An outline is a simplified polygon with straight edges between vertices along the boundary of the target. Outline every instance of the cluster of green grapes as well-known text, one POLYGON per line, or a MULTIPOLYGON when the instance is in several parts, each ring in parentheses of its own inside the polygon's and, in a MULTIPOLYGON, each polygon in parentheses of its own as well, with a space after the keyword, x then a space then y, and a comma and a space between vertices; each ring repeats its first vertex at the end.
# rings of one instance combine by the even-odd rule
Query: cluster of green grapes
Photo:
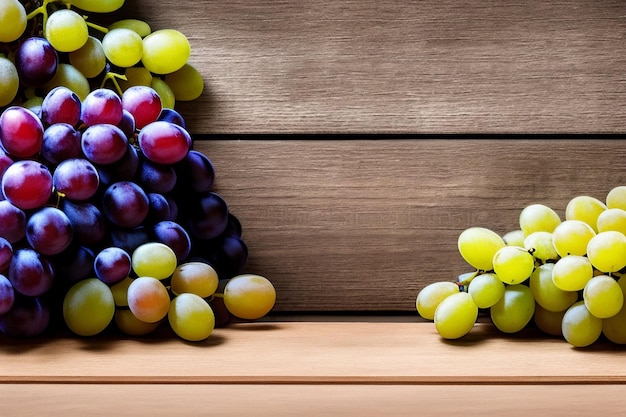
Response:
POLYGON ((624 300, 626 292, 626 280, 623 276, 626 268, 626 186, 616 186, 607 195, 605 201, 586 195, 576 196, 567 203, 564 221, 554 209, 542 204, 533 204, 523 208, 519 216, 519 227, 502 236, 485 227, 469 227, 458 236, 458 248, 462 257, 475 271, 461 274, 456 282, 434 282, 424 287, 417 295, 416 306, 418 312, 424 319, 433 320, 438 333, 445 339, 461 338, 472 330, 482 310, 487 311, 494 326, 504 333, 516 333, 533 323, 542 331, 549 335, 560 336, 575 347, 590 346, 602 336, 617 344, 626 344, 626 311, 624 300))
POLYGON ((161 29, 153 31, 147 22, 137 19, 120 19, 105 27, 89 21, 84 13, 109 13, 121 9, 125 0, 0 0, 0 107, 16 104, 29 108, 38 106, 49 91, 58 86, 68 87, 83 100, 92 89, 111 85, 121 95, 124 90, 135 85, 149 86, 158 92, 165 108, 174 108, 176 101, 193 101, 203 93, 204 85, 201 75, 188 61, 191 53, 190 43, 183 33, 174 29, 161 29))

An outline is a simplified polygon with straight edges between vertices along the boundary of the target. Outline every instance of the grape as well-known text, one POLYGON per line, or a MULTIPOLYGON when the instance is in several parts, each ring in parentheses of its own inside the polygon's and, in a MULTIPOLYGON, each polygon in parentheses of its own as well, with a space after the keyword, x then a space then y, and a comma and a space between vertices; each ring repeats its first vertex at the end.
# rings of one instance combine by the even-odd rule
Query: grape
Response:
POLYGON ((579 220, 584 222, 591 226, 595 233, 597 230, 597 221, 598 217, 607 207, 603 202, 593 197, 587 196, 577 196, 569 201, 566 207, 565 215, 567 220, 579 220))
POLYGON ((547 310, 554 312, 564 311, 577 301, 579 294, 575 291, 565 291, 556 286, 553 279, 554 264, 549 263, 541 265, 534 270, 530 278, 529 287, 538 305, 547 310))
POLYGON ((192 243, 188 233, 180 224, 170 220, 165 220, 155 224, 152 229, 152 235, 155 241, 166 245, 173 250, 177 258, 177 262, 181 262, 188 257, 191 250, 192 243))
POLYGON ((129 181, 134 178, 139 166, 139 158, 137 150, 130 142, 126 147, 126 150, 121 158, 115 162, 104 165, 98 165, 99 176, 102 184, 110 185, 116 182, 129 181))
POLYGON ((0 200, 0 235, 12 244, 17 242, 25 237, 26 223, 26 216, 25 212, 8 201, 6 200, 0 200))
POLYGON ((139 276, 146 276, 155 278, 160 280, 170 277, 177 267, 177 260, 174 251, 165 244, 157 242, 152 242, 141 245, 131 255, 133 271, 139 276))
POLYGON ((136 130, 136 126, 135 121, 133 115, 129 112, 123 108, 122 114, 122 118, 117 125, 124 133, 128 139, 134 139, 135 132, 136 130))
POLYGON ((607 194, 605 201, 608 209, 617 208, 624 210, 626 210, 626 186, 616 186, 610 190, 607 194))
POLYGON ((64 297, 63 304, 63 315, 65 322, 70 330, 74 333, 81 336, 92 336, 102 332, 109 325, 113 318, 115 310, 115 306, 113 296, 110 288, 105 284, 96 278, 89 278, 80 281, 71 286, 64 297))
POLYGON ((564 315, 562 322, 562 334, 567 342, 576 347, 585 347, 594 343, 600 336, 602 332, 602 320, 592 315, 588 310, 583 301, 579 301, 569 308, 564 315))
POLYGON ((155 323, 163 319, 167 315, 170 305, 170 296, 164 284, 157 278, 145 276, 138 276, 129 286, 127 291, 128 303, 130 310, 137 319, 149 323, 155 323))
POLYGON ((190 210, 188 221, 191 234, 201 239, 214 239, 223 233, 228 223, 228 209, 227 205, 221 196, 213 192, 207 192, 196 196, 199 201, 191 207, 187 208, 190 210))
POLYGON ((539 329, 543 332, 549 335, 556 336, 562 336, 561 326, 563 317, 564 317, 566 310, 558 311, 552 311, 548 310, 537 304, 535 307, 534 322, 539 329))
POLYGON ((69 3, 78 8, 88 12, 103 13, 109 13, 117 10, 121 8, 126 0, 71 0, 69 3))
POLYGON ((21 82, 26 85, 34 87, 38 87, 43 85, 52 80, 59 66, 59 58, 55 49, 48 40, 42 37, 31 37, 21 41, 15 53, 15 66, 19 75, 21 82))
POLYGON ((174 94, 176 100, 183 101, 191 101, 200 97, 204 89, 204 82, 201 75, 196 68, 189 64, 185 64, 182 68, 166 75, 165 74, 164 80, 170 87, 174 94))
POLYGON ((60 278, 68 283, 75 283, 81 280, 92 277, 93 273, 93 268, 95 256, 93 250, 77 243, 69 245, 71 246, 59 254, 53 257, 55 276, 60 278))
POLYGON ((90 92, 90 85, 88 80, 81 72, 71 65, 66 63, 60 63, 52 80, 45 85, 47 92, 58 86, 65 86, 71 90, 83 101, 90 92))
POLYGON ((92 126, 98 124, 103 124, 116 125, 122 120, 123 110, 121 98, 117 94, 111 90, 106 88, 100 88, 90 92, 82 102, 81 115, 81 119, 86 126, 92 126))
POLYGON ((93 78, 99 75, 106 68, 107 60, 101 41, 93 36, 89 36, 85 44, 80 48, 68 54, 69 63, 87 78, 93 78))
POLYGON ((92 246, 100 242, 105 236, 108 229, 104 216, 99 208, 92 203, 87 201, 81 202, 76 202, 64 199, 60 203, 59 207, 66 215, 70 221, 74 234, 75 241, 87 246, 92 246))
POLYGON ((599 233, 589 241, 587 249, 587 255, 592 265, 600 271, 607 273, 615 272, 620 270, 626 266, 626 236, 619 232, 615 231, 606 231, 599 233))
POLYGON ((132 228, 140 225, 146 219, 149 209, 149 201, 147 195, 140 186, 133 182, 129 181, 121 181, 111 185, 105 190, 102 201, 102 210, 107 219, 118 226, 126 228, 132 228))
POLYGON ((11 259, 13 254, 13 248, 10 242, 5 238, 0 236, 0 272, 6 271, 10 264, 11 259))
POLYGON ((47 304, 37 297, 16 297, 14 304, 8 312, 0 316, 0 329, 5 335, 16 338, 23 337, 32 337, 42 334, 46 329, 50 321, 50 310, 47 304))
POLYGON ((71 52, 79 49, 86 43, 89 35, 87 25, 83 17, 73 10, 69 9, 60 9, 49 15, 45 29, 45 37, 56 50, 60 52, 71 52))
POLYGON ((148 159, 156 163, 170 165, 180 161, 186 156, 190 149, 191 145, 191 138, 188 132, 183 128, 173 123, 162 121, 156 121, 150 123, 140 130, 138 137, 138 143, 141 150, 148 159))
POLYGON ((188 41, 184 34, 177 30, 171 29, 161 29, 153 32, 143 39, 143 49, 144 53, 141 61, 144 67, 154 74, 168 74, 180 69, 186 64, 190 55, 190 46, 188 41))
POLYGON ((611 231, 617 231, 623 234, 626 234, 626 210, 619 208, 610 208, 602 212, 598 217, 597 222, 597 226, 598 232, 611 231))
POLYGON ((149 323, 140 320, 129 310, 121 309, 115 311, 114 319, 117 327, 122 333, 132 336, 142 336, 153 332, 158 328, 161 323, 160 321, 153 323, 149 323))
POLYGON ((545 263, 545 262, 558 259, 559 256, 554 247, 552 233, 543 231, 537 231, 528 235, 524 241, 524 248, 535 258, 545 263))
POLYGON ((212 189, 215 179, 215 170, 213 164, 209 158, 201 152, 194 150, 190 150, 186 156, 181 161, 175 165, 175 169, 179 182, 182 186, 191 190, 196 193, 208 192, 212 189))
POLYGON ((41 254, 46 255, 54 255, 60 253, 68 247, 72 241, 73 235, 73 230, 70 220, 64 212, 54 207, 44 207, 31 215, 27 222, 26 229, 26 237, 31 247, 41 254))
POLYGON ((515 246, 524 247, 524 242, 525 238, 524 233, 521 229, 516 229, 518 230, 513 230, 506 233, 502 237, 507 246, 515 246))
POLYGON ((505 246, 496 252, 493 258, 493 267, 494 271, 500 280, 507 284, 517 284, 527 280, 530 276, 534 269, 535 263, 533 256, 525 249, 515 246, 505 246))
POLYGON ((132 86, 124 91, 121 98, 123 108, 128 111, 133 115, 137 129, 141 129, 150 123, 156 121, 161 113, 162 107, 161 98, 154 89, 146 86, 132 86))
POLYGON ((22 160, 14 163, 6 170, 2 178, 2 191, 7 200, 8 200, 17 207, 25 210, 37 208, 43 206, 48 200, 52 193, 52 176, 46 166, 33 160, 22 160))
POLYGON ((17 0, 0 0, 0 42, 12 42, 21 37, 27 27, 27 15, 24 6, 17 0))
POLYGON ((12 285, 9 279, 4 275, 0 274, 0 316, 6 313, 10 310, 14 303, 15 299, 15 293, 12 285))
POLYGON ((80 120, 81 114, 81 108, 82 104, 80 99, 73 91, 66 87, 60 86, 51 90, 43 99, 41 107, 41 119, 47 126, 59 123, 65 123, 72 126, 76 126, 80 120))
POLYGON ((143 86, 150 87, 153 77, 151 73, 143 67, 129 67, 131 68, 126 68, 124 73, 126 80, 121 79, 119 83, 122 89, 125 90, 133 86, 143 86))
POLYGON ((150 87, 157 92, 160 97, 162 104, 163 108, 174 108, 176 101, 175 94, 171 88, 162 78, 158 77, 153 77, 150 84, 150 87))
POLYGON ((45 294, 52 286, 54 278, 54 272, 52 264, 49 260, 34 250, 29 248, 21 248, 14 252, 9 269, 9 273, 8 277, 14 289, 21 294, 32 297, 45 294))
POLYGON ((154 224, 163 221, 168 221, 172 219, 168 200, 164 195, 157 193, 148 193, 149 207, 148 214, 143 224, 154 224))
POLYGON ((564 291, 578 291, 583 289, 586 284, 593 276, 593 266, 587 257, 578 255, 568 255, 561 258, 553 265, 552 278, 556 287, 564 291))
POLYGON ((527 236, 537 231, 553 232, 554 230, 561 222, 559 215, 551 208, 542 204, 533 204, 524 208, 521 212, 519 218, 519 225, 525 236, 527 236))
POLYGON ((242 319, 254 320, 265 316, 273 308, 276 298, 276 292, 271 282, 266 278, 262 276, 253 274, 244 274, 233 277, 229 280, 225 287, 223 296, 225 305, 231 314, 242 319))
MULTIPOLYGON (((13 101, 17 94, 19 87, 19 75, 12 61, 0 55, 0 107, 8 105, 13 101)), ((5 0, 0 0, 1 2, 5 0)), ((1 6, 0 10, 2 10, 1 6)))
POLYGON ((150 242, 150 237, 147 229, 143 226, 139 226, 131 229, 125 228, 112 228, 110 231, 111 244, 125 250, 126 252, 131 253, 135 251, 139 246, 150 242))
POLYGON ((606 275, 599 275, 590 279, 585 286, 583 292, 583 298, 585 305, 590 313, 596 317, 603 319, 611 317, 617 314, 622 308, 624 301, 624 295, 620 286, 614 278, 606 275))
POLYGON ((248 250, 243 240, 236 236, 222 236, 218 238, 208 241, 197 240, 193 242, 196 247, 196 252, 201 255, 204 254, 204 258, 217 270, 219 276, 225 278, 232 277, 241 273, 246 265, 248 257, 248 250))
POLYGON ((95 124, 87 128, 83 133, 81 139, 81 147, 84 154, 87 159, 95 164, 108 165, 120 161, 127 152, 128 146, 128 140, 122 130, 116 126, 109 124, 95 124))
MULTIPOLYGON (((602 320, 602 331, 606 338, 612 342, 618 344, 626 344, 626 307, 623 305, 619 312, 611 317, 606 318, 602 320)), ((623 294, 626 294, 626 279, 620 277, 617 282, 623 294)))
POLYGON ((177 182, 177 174, 173 166, 169 165, 156 164, 148 160, 140 160, 139 169, 139 180, 144 189, 149 192, 162 193, 167 193, 173 190, 177 182))
POLYGON ((552 239, 554 247, 560 257, 563 257, 569 255, 577 255, 582 256, 586 255, 588 243, 596 233, 591 226, 584 222, 579 220, 566 220, 556 227, 552 235, 552 239))
POLYGON ((515 333, 521 331, 531 320, 535 311, 535 302, 530 288, 522 284, 515 284, 506 287, 503 297, 495 304, 491 307, 490 312, 491 319, 495 326, 501 331, 505 333, 515 333))
POLYGON ((0 117, 0 142, 4 150, 11 155, 20 158, 32 157, 40 151, 43 141, 44 128, 42 123, 35 113, 25 108, 18 106, 11 106, 4 111, 0 117))
POLYGON ((128 307, 128 289, 130 285, 134 280, 133 278, 129 277, 125 277, 125 278, 111 286, 111 290, 113 295, 116 306, 121 307, 128 307))
POLYGON ((53 184, 56 190, 61 193, 67 198, 72 200, 79 201, 87 200, 96 194, 99 184, 99 177, 98 172, 94 166, 87 160, 80 158, 72 158, 64 161, 59 164, 55 170, 53 176, 53 184))
POLYGON ((96 256, 94 262, 94 270, 98 278, 105 283, 110 285, 118 283, 127 277, 131 271, 131 256, 124 250, 117 247, 108 247, 99 252, 96 256))
POLYGON ((163 108, 158 120, 167 121, 178 125, 186 129, 186 125, 184 119, 181 114, 177 111, 173 109, 169 108, 163 108))
POLYGON ((82 155, 81 144, 81 134, 69 124, 65 123, 57 123, 50 126, 44 131, 42 144, 40 152, 42 158, 47 162, 53 165, 57 165, 66 159, 77 158, 82 155))
POLYGON ((138 63, 141 59, 143 54, 143 44, 141 36, 131 29, 121 28, 114 28, 106 33, 102 40, 102 46, 107 59, 114 65, 120 67, 131 67, 138 63))
POLYGON ((123 19, 116 21, 110 25, 109 25, 108 29, 111 30, 119 28, 124 28, 132 30, 138 34, 142 38, 150 34, 152 30, 149 24, 143 20, 130 18, 128 19, 123 19))
POLYGON ((477 319, 478 313, 478 308, 468 293, 464 292, 458 292, 447 297, 440 303, 436 309, 434 316, 434 324, 439 334, 446 339, 457 339, 464 336, 471 331, 477 319))
POLYGON ((173 331, 181 338, 188 341, 199 341, 204 340, 210 336, 215 326, 215 317, 211 308, 207 302, 196 294, 185 293, 179 295, 172 300, 168 314, 168 320, 173 331))
POLYGON ((211 266, 204 262, 195 261, 184 263, 178 266, 172 275, 171 280, 171 290, 176 295, 184 293, 192 293, 204 298, 211 296, 217 289, 219 280, 216 271, 211 266))
POLYGON ((503 297, 505 289, 504 283, 500 280, 496 274, 492 273, 485 273, 477 276, 472 279, 468 287, 468 293, 471 295, 474 302, 479 308, 485 309, 491 307, 503 297))
POLYGON ((465 230, 459 235, 458 242, 458 249, 461 255, 466 262, 473 267, 479 270, 488 271, 493 270, 493 258, 496 252, 506 245, 503 239, 496 233, 486 228, 478 227, 472 227, 465 230))

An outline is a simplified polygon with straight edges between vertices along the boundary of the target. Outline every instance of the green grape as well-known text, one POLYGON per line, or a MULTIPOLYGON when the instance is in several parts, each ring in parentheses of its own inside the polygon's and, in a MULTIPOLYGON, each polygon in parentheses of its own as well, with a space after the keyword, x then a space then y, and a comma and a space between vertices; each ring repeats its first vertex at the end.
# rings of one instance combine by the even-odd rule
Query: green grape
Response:
POLYGON ((101 13, 109 13, 115 11, 119 9, 123 6, 125 0, 69 0, 69 3, 78 8, 88 12, 101 13))
POLYGON ((609 318, 617 314, 622 309, 624 301, 624 295, 620 286, 614 278, 606 275, 600 275, 594 277, 588 281, 583 290, 583 298, 585 305, 591 314, 601 319, 609 318))
POLYGON ((552 234, 553 244, 556 251, 561 258, 568 255, 577 255, 581 256, 586 255, 588 242, 597 234, 590 225, 580 220, 566 220, 556 227, 552 234))
POLYGON ((101 332, 107 327, 114 317, 115 307, 113 296, 109 287, 97 278, 88 278, 75 283, 67 292, 63 301, 63 315, 65 322, 71 331, 76 334, 82 336, 92 336, 101 332))
POLYGON ((149 323, 139 320, 129 309, 119 309, 115 311, 114 320, 118 329, 123 333, 132 336, 142 336, 153 332, 158 328, 162 321, 160 321, 153 323, 149 323))
POLYGON ((177 296, 172 300, 168 314, 168 320, 173 331, 181 338, 188 341, 200 341, 208 338, 214 329, 215 325, 215 316, 212 309, 206 301, 198 295, 189 293, 185 293, 177 296))
POLYGON ((434 322, 437 332, 445 339, 457 339, 464 336, 471 331, 478 317, 478 308, 468 293, 464 292, 461 292, 451 295, 443 300, 436 309, 434 317, 434 322))
POLYGON ((144 54, 142 58, 143 65, 151 72, 157 74, 168 74, 180 69, 186 64, 190 55, 190 45, 185 35, 178 31, 173 29, 162 29, 151 33, 143 39, 143 48, 144 54))
POLYGON ((83 101, 91 91, 89 82, 85 76, 78 70, 70 64, 60 63, 58 67, 57 71, 51 81, 50 81, 45 85, 46 93, 58 86, 65 86, 74 92, 83 101))
POLYGON ((524 232, 520 229, 514 230, 508 232, 504 235, 502 237, 506 245, 511 246, 515 246, 524 247, 524 238, 525 240, 524 232))
POLYGON ((570 307, 565 313, 562 322, 562 326, 561 330, 564 337, 567 342, 576 347, 585 347, 594 343, 600 336, 602 332, 602 320, 592 315, 588 310, 583 301, 579 301, 570 307))
POLYGON ((616 186, 607 193, 606 200, 606 206, 610 209, 615 208, 619 208, 626 211, 626 186, 616 186))
POLYGON ((173 109, 175 105, 175 96, 169 85, 162 79, 157 77, 153 77, 150 85, 159 95, 161 99, 162 107, 167 108, 173 109))
POLYGON ((626 210, 619 208, 609 208, 600 214, 597 221, 597 226, 598 232, 611 231, 617 231, 621 233, 626 235, 626 210))
POLYGON ((594 273, 592 264, 587 257, 578 255, 569 255, 559 259, 553 266, 552 277, 554 283, 556 287, 564 291, 576 291, 583 290, 588 281, 592 278, 594 273))
POLYGON ((102 40, 102 46, 105 54, 108 59, 113 65, 124 68, 131 67, 138 63, 141 59, 143 55, 143 44, 142 39, 137 33, 130 29, 123 28, 119 28, 108 31, 104 36, 102 40))
POLYGON ((43 102, 43 98, 39 96, 33 96, 19 105, 22 107, 24 107, 36 113, 42 104, 43 102))
POLYGON ((19 39, 25 31, 27 24, 27 15, 24 6, 17 0, 0 0, 0 42, 8 43, 19 39))
POLYGON ((271 282, 266 278, 262 276, 251 274, 243 274, 231 278, 225 285, 223 297, 224 303, 228 311, 233 315, 242 319, 254 320, 263 317, 273 308, 276 298, 276 292, 271 282))
POLYGON ((133 270, 138 276, 143 276, 152 277, 158 279, 164 279, 170 277, 177 267, 177 260, 175 252, 171 248, 164 244, 157 242, 150 242, 141 245, 133 251, 131 258, 131 262, 133 270))
POLYGON ((119 28, 123 28, 132 30, 137 33, 142 39, 151 33, 151 28, 149 24, 143 20, 135 19, 129 18, 131 19, 125 19, 119 20, 109 25, 108 29, 111 30, 119 28))
POLYGON ((191 101, 200 97, 204 89, 204 81, 200 73, 196 68, 189 64, 185 64, 182 68, 169 74, 164 77, 164 81, 169 85, 173 92, 176 100, 181 101, 191 101))
POLYGON ((51 14, 48 19, 45 28, 45 37, 56 50, 60 52, 71 52, 77 50, 86 44, 89 35, 87 25, 83 17, 73 10, 67 9, 60 9, 51 14))
POLYGON ((591 226, 595 233, 597 230, 597 218, 607 207, 603 202, 593 197, 587 196, 577 196, 569 201, 566 207, 565 214, 566 220, 579 220, 584 222, 591 226))
POLYGON ((161 281, 152 277, 141 276, 134 279, 128 288, 127 294, 128 302, 128 306, 135 317, 140 320, 149 323, 154 323, 163 319, 167 314, 170 304, 170 297, 167 289, 161 281))
POLYGON ((605 273, 617 272, 626 266, 626 236, 619 232, 615 231, 606 231, 599 233, 589 241, 587 249, 587 255, 591 263, 596 269, 605 273))
POLYGON ((493 258, 493 267, 494 271, 500 280, 507 284, 517 284, 522 282, 529 278, 535 267, 535 261, 532 255, 526 249, 515 246, 505 246, 496 252, 493 258))
POLYGON ((578 300, 578 293, 575 291, 565 291, 556 286, 553 279, 553 272, 555 264, 547 263, 536 268, 531 275, 529 283, 529 287, 538 305, 547 310, 555 312, 564 311, 578 300))
POLYGON ((106 56, 101 41, 93 36, 89 36, 85 44, 77 50, 73 51, 68 54, 69 62, 72 66, 82 73, 87 78, 93 78, 100 74, 105 69, 106 63, 106 56))
POLYGON ((533 257, 545 263, 546 261, 559 259, 559 256, 553 244, 552 233, 544 231, 537 231, 528 235, 524 241, 524 248, 531 253, 533 257))
POLYGON ((468 292, 472 297, 475 304, 480 308, 486 309, 492 306, 501 299, 504 294, 505 286, 503 282, 499 279, 495 273, 485 273, 477 276, 472 279, 468 287, 468 292))
POLYGON ((133 86, 151 86, 153 78, 152 74, 148 70, 143 67, 131 67, 125 69, 125 74, 126 80, 120 79, 119 84, 122 89, 125 90, 133 86))
POLYGON ((462 232, 458 238, 458 249, 461 255, 466 262, 473 267, 479 270, 488 271, 493 270, 493 257, 497 251, 506 246, 504 240, 496 233, 489 229, 481 227, 470 227, 462 232))
POLYGON ((533 204, 524 208, 521 212, 519 218, 519 225, 525 236, 527 236, 535 232, 541 231, 552 232, 557 225, 561 223, 561 220, 559 216, 554 210, 547 206, 542 204, 533 204))
POLYGON ((219 281, 218 276, 214 268, 210 265, 206 263, 197 261, 189 261, 178 266, 172 275, 171 280, 171 291, 176 295, 183 293, 192 293, 204 298, 206 298, 214 294, 218 286, 219 281))
MULTIPOLYGON (((612 342, 618 344, 626 344, 626 305, 623 305, 620 311, 616 315, 602 320, 602 331, 606 338, 612 342)), ((623 294, 626 294, 626 280, 622 276, 617 282, 623 294)))
POLYGON ((113 295, 116 306, 121 307, 128 307, 128 288, 133 281, 133 278, 127 277, 122 280, 111 286, 111 290, 113 295))
POLYGON ((9 105, 13 101, 17 94, 19 87, 19 75, 13 63, 7 58, 0 56, 0 107, 9 105))
POLYGON ((501 331, 505 333, 513 333, 521 331, 528 324, 532 318, 535 310, 535 301, 529 287, 521 284, 506 286, 504 294, 500 301, 493 305, 490 310, 491 319, 495 326, 501 331))
POLYGON ((561 326, 563 317, 564 317, 566 310, 558 311, 551 311, 544 308, 538 304, 536 304, 533 318, 537 328, 548 335, 557 336, 562 336, 561 326))
POLYGON ((434 282, 425 286, 418 294, 416 298, 416 309, 420 316, 428 320, 433 320, 437 306, 446 298, 451 295, 459 292, 459 287, 456 283, 448 281, 442 281, 438 282, 434 282))

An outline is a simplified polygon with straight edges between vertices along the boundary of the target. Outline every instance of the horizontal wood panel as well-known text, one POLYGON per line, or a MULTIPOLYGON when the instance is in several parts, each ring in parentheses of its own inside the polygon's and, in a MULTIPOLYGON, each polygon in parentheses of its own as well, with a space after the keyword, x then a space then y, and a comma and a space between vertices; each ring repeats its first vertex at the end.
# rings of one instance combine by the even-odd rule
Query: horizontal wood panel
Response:
POLYGON ((452 280, 469 269, 457 252, 457 239, 460 231, 472 226, 488 227, 501 234, 517 228, 519 212, 530 203, 542 203, 551 206, 563 217, 567 201, 578 195, 590 195, 603 200, 610 189, 626 183, 623 167, 626 156, 626 148, 620 140, 466 140, 421 139, 411 140, 232 140, 196 141, 195 147, 213 159, 217 176, 215 190, 222 195, 243 226, 243 237, 251 251, 247 271, 265 275, 276 285, 278 296, 275 311, 414 311, 416 294, 423 286, 433 281, 452 280))
POLYGON ((452 0, 334 1, 330 0, 294 1, 186 1, 163 0, 155 2, 126 1, 125 15, 146 19, 155 29, 172 28, 184 31, 192 45, 191 63, 200 70, 206 82, 206 93, 197 101, 180 105, 194 133, 391 132, 453 133, 484 132, 552 133, 557 132, 625 132, 626 84, 623 76, 626 65, 625 23, 626 5, 622 0, 502 1, 452 0))

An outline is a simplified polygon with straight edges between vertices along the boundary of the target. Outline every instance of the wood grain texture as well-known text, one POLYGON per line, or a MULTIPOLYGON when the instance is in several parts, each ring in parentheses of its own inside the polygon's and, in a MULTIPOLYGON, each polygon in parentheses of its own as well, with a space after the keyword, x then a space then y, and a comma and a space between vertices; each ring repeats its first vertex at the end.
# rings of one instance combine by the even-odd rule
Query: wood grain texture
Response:
POLYGON ((261 140, 224 140, 196 142, 195 146, 213 160, 217 175, 215 190, 224 197, 232 213, 241 221, 250 256, 247 270, 267 276, 275 284, 278 295, 275 311, 414 311, 416 294, 423 286, 433 281, 452 280, 469 269, 457 252, 457 238, 461 231, 472 226, 488 227, 501 234, 519 227, 519 213, 527 204, 542 203, 554 208, 563 219, 567 201, 578 195, 590 195, 603 200, 610 189, 626 183, 622 168, 626 155, 622 141, 604 140, 425 140, 335 140, 331 141, 261 140))
POLYGON ((600 132, 623 133, 626 126, 624 68, 626 64, 626 20, 626 3, 620 0, 501 1, 449 0, 335 1, 331 0, 293 1, 184 1, 164 0, 151 3, 128 1, 123 13, 148 20, 155 29, 174 28, 186 32, 192 46, 191 63, 200 70, 206 81, 206 93, 197 101, 180 105, 194 133, 317 133, 410 132, 431 133, 506 132, 527 133, 600 132))

